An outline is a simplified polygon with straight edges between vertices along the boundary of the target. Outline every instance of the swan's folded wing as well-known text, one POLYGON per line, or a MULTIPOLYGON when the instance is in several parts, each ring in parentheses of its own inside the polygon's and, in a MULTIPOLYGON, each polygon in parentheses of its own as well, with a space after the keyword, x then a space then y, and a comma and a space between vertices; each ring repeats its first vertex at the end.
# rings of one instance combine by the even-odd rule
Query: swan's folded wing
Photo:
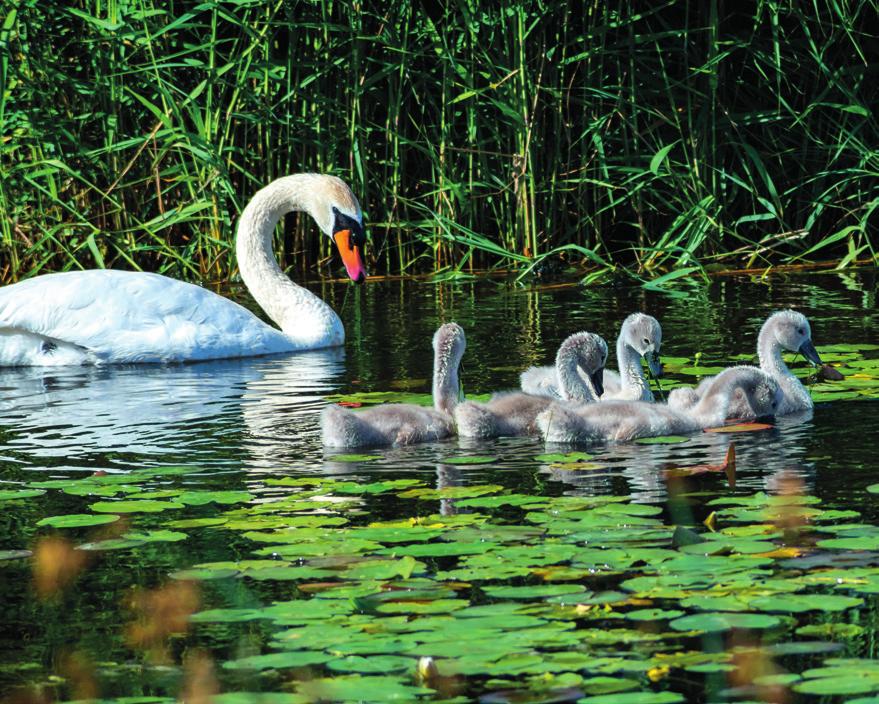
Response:
MULTIPOLYGON (((207 359, 279 352, 290 348, 290 342, 282 333, 268 326, 243 307, 200 287, 156 274, 107 270, 91 270, 40 276, 0 289, 0 330, 7 336, 33 335, 60 346, 80 348, 93 362, 158 362, 207 359)), ((0 363, 3 363, 3 344, 0 340, 0 363)))

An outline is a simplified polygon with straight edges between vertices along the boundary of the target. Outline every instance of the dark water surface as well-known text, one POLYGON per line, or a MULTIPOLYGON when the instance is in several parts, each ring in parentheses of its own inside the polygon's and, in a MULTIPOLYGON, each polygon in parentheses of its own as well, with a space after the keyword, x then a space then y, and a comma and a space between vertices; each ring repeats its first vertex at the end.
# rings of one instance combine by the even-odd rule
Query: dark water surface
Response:
MULTIPOLYGON (((88 476, 100 469, 109 473, 163 465, 196 465, 202 470, 183 485, 258 491, 271 476, 331 476, 365 482, 408 477, 443 486, 495 483, 519 492, 549 496, 611 494, 665 506, 667 488, 660 471, 665 464, 691 465, 722 460, 731 436, 705 433, 681 445, 627 445, 594 449, 598 470, 581 472, 559 470, 533 460, 545 447, 537 440, 516 438, 476 444, 459 441, 380 451, 381 459, 367 463, 339 462, 320 447, 319 414, 327 394, 363 391, 430 391, 431 336, 440 322, 458 321, 468 336, 462 377, 466 394, 516 387, 520 370, 532 364, 550 362, 561 339, 580 328, 600 333, 613 344, 620 321, 632 311, 647 311, 663 323, 663 355, 720 360, 754 349, 760 324, 770 312, 792 306, 810 317, 815 344, 877 343, 876 272, 774 277, 763 281, 733 278, 688 288, 675 297, 634 288, 518 287, 489 281, 436 285, 396 282, 326 288, 321 293, 341 314, 349 338, 344 350, 164 367, 73 368, 0 370, 0 490, 44 479, 88 476), (451 467, 440 462, 451 454, 491 455, 500 459, 485 466, 451 467)), ((184 541, 102 553, 61 597, 41 601, 34 594, 27 560, 0 561, 0 692, 20 686, 37 686, 59 700, 78 696, 66 662, 72 653, 85 653, 89 662, 115 661, 120 669, 98 679, 105 695, 176 694, 174 688, 136 666, 144 657, 124 642, 119 625, 132 618, 126 602, 133 587, 156 588, 165 582, 169 572, 203 562, 249 558, 250 545, 223 532, 201 531, 184 541), (67 679, 53 683, 49 678, 60 673, 67 679)), ((820 402, 811 415, 778 419, 775 429, 735 436, 738 455, 737 494, 774 490, 781 476, 801 479, 805 491, 824 500, 824 507, 857 509, 866 523, 879 523, 876 497, 863 489, 879 481, 876 453, 879 400, 820 402)), ((27 549, 48 530, 35 526, 45 516, 88 511, 89 500, 52 491, 38 499, 0 503, 0 550, 27 549)), ((248 628, 233 632, 204 625, 196 640, 217 661, 255 650, 241 645, 242 639, 259 648, 260 638, 248 628)), ((292 597, 290 582, 259 586, 257 602, 292 597)), ((279 682, 222 680, 224 691, 274 688, 279 682)), ((400 510, 389 502, 368 504, 375 520, 400 510)), ((708 499, 730 493, 719 477, 706 484, 708 499)), ((874 658, 876 645, 872 638, 848 654, 874 658)), ((210 607, 229 604, 220 587, 204 599, 210 607)), ((183 639, 163 666, 173 671, 182 659, 183 639)), ((90 528, 64 532, 75 544, 91 537, 90 528)), ((694 499, 694 522, 709 512, 694 499)), ((875 610, 875 599, 866 604, 864 614, 875 610)))

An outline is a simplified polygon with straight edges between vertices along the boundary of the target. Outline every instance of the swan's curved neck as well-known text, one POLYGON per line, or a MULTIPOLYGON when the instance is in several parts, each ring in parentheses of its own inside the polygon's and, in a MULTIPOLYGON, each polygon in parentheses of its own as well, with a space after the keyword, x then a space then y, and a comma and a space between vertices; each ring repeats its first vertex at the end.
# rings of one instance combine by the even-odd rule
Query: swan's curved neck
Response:
POLYGON ((638 389, 640 398, 652 400, 653 396, 643 372, 640 354, 625 341, 622 334, 617 338, 616 350, 622 389, 630 390, 638 389))
POLYGON ((272 246, 274 230, 281 217, 290 211, 305 211, 312 215, 316 197, 312 190, 314 181, 307 175, 301 174, 278 179, 256 193, 241 214, 236 239, 236 255, 241 277, 254 299, 266 313, 294 342, 301 341, 307 343, 317 329, 335 327, 338 318, 333 310, 316 295, 291 281, 278 265, 272 246))
POLYGON ((559 389, 562 399, 569 401, 576 401, 586 403, 592 403, 597 402, 598 396, 588 376, 591 370, 583 369, 586 378, 578 372, 578 361, 577 356, 574 352, 563 347, 557 354, 555 370, 559 389))
POLYGON ((460 398, 460 384, 458 370, 463 351, 458 351, 453 345, 439 344, 435 352, 432 394, 435 409, 450 415, 459 402, 460 398))
POLYGON ((777 340, 770 326, 763 326, 758 336, 758 353, 760 368, 776 378, 781 377, 793 376, 782 357, 782 346, 777 340))

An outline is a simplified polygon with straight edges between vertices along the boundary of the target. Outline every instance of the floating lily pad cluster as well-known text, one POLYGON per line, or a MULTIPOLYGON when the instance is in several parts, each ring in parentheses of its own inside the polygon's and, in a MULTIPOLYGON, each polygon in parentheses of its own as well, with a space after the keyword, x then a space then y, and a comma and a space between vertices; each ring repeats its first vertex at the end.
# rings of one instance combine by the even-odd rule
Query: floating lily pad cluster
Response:
MULTIPOLYGON (((850 618, 879 593, 879 528, 859 521, 858 513, 823 508, 817 499, 803 496, 734 496, 709 500, 713 530, 669 521, 659 506, 634 503, 620 496, 543 496, 511 491, 498 484, 434 487, 418 479, 369 479, 279 476, 250 481, 246 490, 192 489, 191 468, 159 468, 123 474, 38 482, 5 491, 4 501, 44 502, 60 489, 79 510, 39 520, 39 531, 62 531, 88 551, 139 550, 152 543, 200 542, 204 531, 219 531, 236 555, 221 561, 200 558, 197 551, 166 578, 199 582, 205 603, 192 617, 189 637, 203 642, 219 629, 238 646, 215 652, 226 701, 236 702, 234 691, 277 691, 281 701, 469 700, 480 694, 529 700, 555 696, 592 703, 685 701, 681 682, 700 683, 706 678, 723 688, 748 653, 759 652, 774 669, 773 681, 805 695, 854 694, 879 696, 879 670, 872 662, 848 658, 840 649, 864 632, 850 618), (824 661, 796 667, 778 659, 789 653, 827 653, 824 661), (391 520, 373 521, 378 505, 391 520), (734 631, 745 636, 723 642, 734 631)), ((589 461, 587 454, 541 456, 560 464, 589 461)), ((26 556, 26 552, 6 551, 4 565, 26 556)), ((265 693, 248 701, 276 701, 265 693)))

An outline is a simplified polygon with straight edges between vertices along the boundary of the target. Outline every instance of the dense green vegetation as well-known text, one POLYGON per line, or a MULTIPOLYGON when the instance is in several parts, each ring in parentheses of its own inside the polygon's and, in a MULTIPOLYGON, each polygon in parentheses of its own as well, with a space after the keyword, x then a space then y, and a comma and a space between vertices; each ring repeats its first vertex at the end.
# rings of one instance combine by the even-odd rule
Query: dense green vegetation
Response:
MULTIPOLYGON (((876 260, 879 157, 876 0, 837 3, 781 2, 502 2, 486 6, 471 0, 449 3, 445 14, 411 3, 81 0, 70 3, 7 2, 0 30, 0 242, 0 281, 79 266, 137 267, 194 279, 226 279, 235 272, 231 243, 236 215, 252 192, 272 178, 296 170, 330 171, 345 177, 360 196, 368 216, 377 271, 409 273, 488 266, 526 266, 558 247, 570 262, 617 268, 645 279, 681 275, 715 263, 731 266, 796 263, 811 259, 876 260)), ((307 223, 291 220, 280 235, 288 265, 313 264, 328 252, 307 223)))

